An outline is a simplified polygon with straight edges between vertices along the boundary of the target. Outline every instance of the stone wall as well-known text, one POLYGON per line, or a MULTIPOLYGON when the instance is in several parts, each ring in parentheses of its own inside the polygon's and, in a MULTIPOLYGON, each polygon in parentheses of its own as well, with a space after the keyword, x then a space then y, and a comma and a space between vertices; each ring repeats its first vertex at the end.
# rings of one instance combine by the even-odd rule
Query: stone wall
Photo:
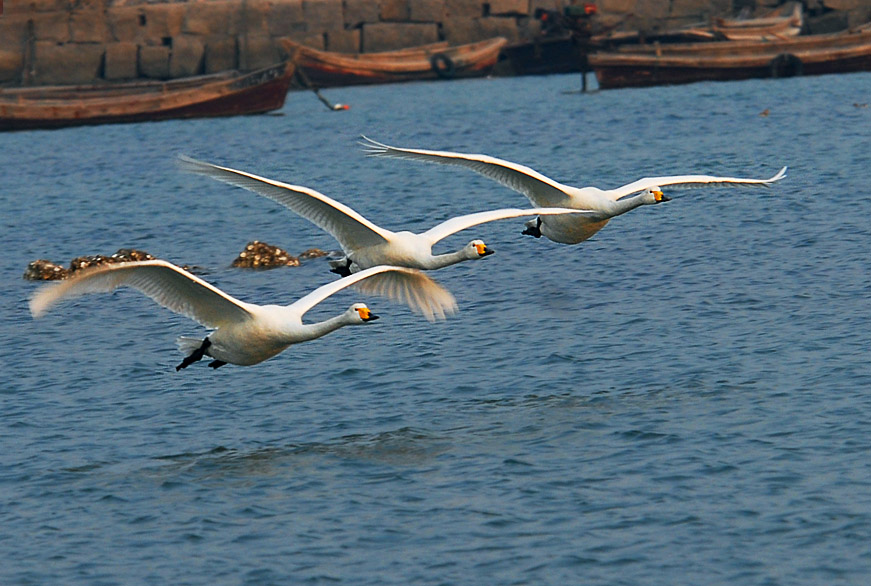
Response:
MULTIPOLYGON (((0 18, 0 82, 9 85, 71 84, 144 78, 165 79, 232 69, 252 70, 281 60, 278 38, 289 37, 317 48, 346 52, 368 52, 388 50, 443 40, 455 45, 501 35, 512 41, 533 38, 541 26, 534 16, 536 9, 561 10, 565 5, 582 3, 575 0, 192 0, 185 2, 163 2, 159 0, 4 0, 4 10, 0 18)), ((781 4, 781 0, 596 0, 598 24, 640 29, 668 28, 705 21, 714 16, 728 16, 746 4, 760 9, 781 4)), ((844 23, 864 22, 871 14, 871 0, 806 0, 807 7, 820 13, 834 9, 844 23)))

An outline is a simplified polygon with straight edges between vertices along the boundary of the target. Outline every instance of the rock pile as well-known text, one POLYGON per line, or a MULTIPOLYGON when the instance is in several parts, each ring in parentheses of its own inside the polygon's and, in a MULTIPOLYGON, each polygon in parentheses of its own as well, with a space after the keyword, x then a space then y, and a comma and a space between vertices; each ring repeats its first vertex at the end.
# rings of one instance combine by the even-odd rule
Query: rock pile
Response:
POLYGON ((133 249, 120 249, 110 256, 99 255, 92 255, 76 257, 70 263, 67 269, 49 260, 41 259, 30 262, 22 278, 28 280, 59 280, 67 278, 77 271, 96 266, 125 262, 145 260, 151 260, 156 258, 147 252, 133 249))
MULTIPOLYGON (((74 258, 69 264, 69 269, 44 258, 30 262, 23 275, 24 279, 37 281, 66 279, 76 272, 90 267, 125 262, 152 260, 157 258, 146 252, 134 249, 120 249, 110 256, 100 255, 87 255, 74 258)), ((315 248, 307 249, 296 258, 283 249, 255 240, 247 244, 245 248, 232 263, 232 267, 259 269, 268 269, 287 266, 299 266, 301 261, 327 256, 328 252, 315 248)), ((182 265, 183 269, 195 273, 205 272, 198 267, 182 265)))
POLYGON ((61 280, 69 277, 69 271, 64 267, 56 264, 51 261, 43 259, 39 259, 29 263, 23 277, 25 280, 61 280))
POLYGON ((299 257, 298 257, 300 261, 323 257, 328 255, 329 253, 316 248, 312 248, 300 253, 299 257))
POLYGON ((240 268, 263 269, 268 269, 286 266, 299 266, 300 262, 298 258, 291 255, 286 251, 278 247, 274 246, 255 240, 247 244, 245 248, 232 263, 232 266, 240 268))

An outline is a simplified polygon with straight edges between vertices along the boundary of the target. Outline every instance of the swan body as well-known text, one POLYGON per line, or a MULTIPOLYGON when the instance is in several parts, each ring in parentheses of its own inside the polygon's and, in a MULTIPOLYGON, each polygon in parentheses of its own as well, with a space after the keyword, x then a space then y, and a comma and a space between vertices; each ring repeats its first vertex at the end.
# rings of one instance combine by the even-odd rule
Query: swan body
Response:
MULTIPOLYGON (((388 265, 427 270, 434 270, 468 260, 477 260, 493 253, 482 240, 476 239, 452 253, 433 255, 432 248, 437 242, 455 233, 483 223, 510 218, 569 214, 573 216, 586 214, 596 216, 597 212, 564 208, 530 209, 504 209, 480 212, 452 218, 420 234, 407 231, 393 232, 376 225, 349 207, 310 188, 283 183, 245 172, 200 161, 181 155, 178 162, 183 170, 203 175, 253 192, 276 201, 329 233, 338 241, 346 256, 345 262, 334 263, 334 272, 345 274, 380 265, 388 265)), ((393 275, 386 275, 381 279, 391 279, 393 275)))
POLYGON ((538 237, 542 235, 554 241, 569 244, 576 244, 589 238, 605 226, 610 219, 644 205, 658 204, 670 200, 660 189, 664 186, 675 188, 688 188, 704 186, 745 185, 767 187, 786 176, 786 166, 769 179, 750 179, 701 175, 683 175, 643 178, 615 189, 605 190, 594 187, 579 188, 559 183, 526 166, 485 155, 395 147, 375 141, 364 136, 362 144, 368 155, 413 160, 464 167, 496 181, 526 196, 534 206, 545 208, 565 208, 590 210, 599 214, 560 215, 540 217, 529 222, 524 233, 538 237))
POLYGON ((342 314, 318 323, 303 323, 302 319, 305 313, 326 298, 347 287, 385 273, 397 273, 398 278, 415 281, 424 276, 425 282, 415 284, 419 295, 426 298, 430 305, 449 310, 456 304, 449 292, 417 271, 399 267, 377 266, 319 287, 290 305, 258 305, 241 301, 163 259, 106 265, 83 271, 69 280, 56 282, 37 291, 28 304, 34 318, 40 317, 62 300, 93 292, 109 292, 120 286, 128 286, 136 289, 167 309, 190 318, 213 331, 203 340, 187 337, 178 338, 179 348, 189 356, 176 369, 183 368, 205 356, 216 359, 210 364, 214 368, 230 363, 245 366, 256 364, 280 353, 292 345, 321 337, 339 328, 350 325, 361 325, 377 319, 365 304, 355 303, 342 314))

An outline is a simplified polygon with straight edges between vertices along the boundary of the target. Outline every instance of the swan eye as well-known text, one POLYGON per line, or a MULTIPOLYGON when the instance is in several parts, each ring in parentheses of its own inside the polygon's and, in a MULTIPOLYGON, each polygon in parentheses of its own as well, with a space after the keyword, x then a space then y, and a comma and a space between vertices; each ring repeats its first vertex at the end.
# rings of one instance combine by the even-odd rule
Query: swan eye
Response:
POLYGON ((367 321, 370 317, 370 313, 371 313, 368 307, 362 307, 356 309, 361 319, 365 321, 366 319, 367 321))

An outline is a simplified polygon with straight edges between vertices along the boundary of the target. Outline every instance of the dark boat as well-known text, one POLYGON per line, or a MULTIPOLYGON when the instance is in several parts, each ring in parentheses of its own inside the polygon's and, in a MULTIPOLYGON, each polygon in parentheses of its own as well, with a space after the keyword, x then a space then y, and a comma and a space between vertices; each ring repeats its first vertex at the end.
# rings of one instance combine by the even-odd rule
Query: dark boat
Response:
POLYGON ((294 56, 300 75, 310 87, 319 88, 366 84, 372 84, 485 76, 491 71, 499 56, 500 51, 507 43, 506 39, 499 37, 475 43, 450 47, 445 42, 393 51, 355 54, 322 51, 301 45, 289 39, 281 39, 287 53, 294 56))
POLYGON ((167 81, 153 81, 80 86, 48 86, 0 89, 0 130, 50 129, 73 126, 163 120, 172 119, 228 116, 263 113, 279 109, 283 106, 296 67, 291 61, 248 73, 226 72, 167 81))
POLYGON ((500 65, 506 75, 538 75, 583 72, 586 68, 587 47, 581 44, 572 34, 555 37, 539 37, 530 41, 508 44, 502 50, 502 54, 505 58, 506 65, 500 65))
POLYGON ((691 83, 701 81, 721 81, 801 75, 814 75, 863 71, 871 71, 871 28, 865 27, 858 30, 831 34, 799 36, 784 40, 710 42, 625 46, 613 51, 599 52, 588 57, 589 63, 595 72, 600 88, 605 89, 691 83))

